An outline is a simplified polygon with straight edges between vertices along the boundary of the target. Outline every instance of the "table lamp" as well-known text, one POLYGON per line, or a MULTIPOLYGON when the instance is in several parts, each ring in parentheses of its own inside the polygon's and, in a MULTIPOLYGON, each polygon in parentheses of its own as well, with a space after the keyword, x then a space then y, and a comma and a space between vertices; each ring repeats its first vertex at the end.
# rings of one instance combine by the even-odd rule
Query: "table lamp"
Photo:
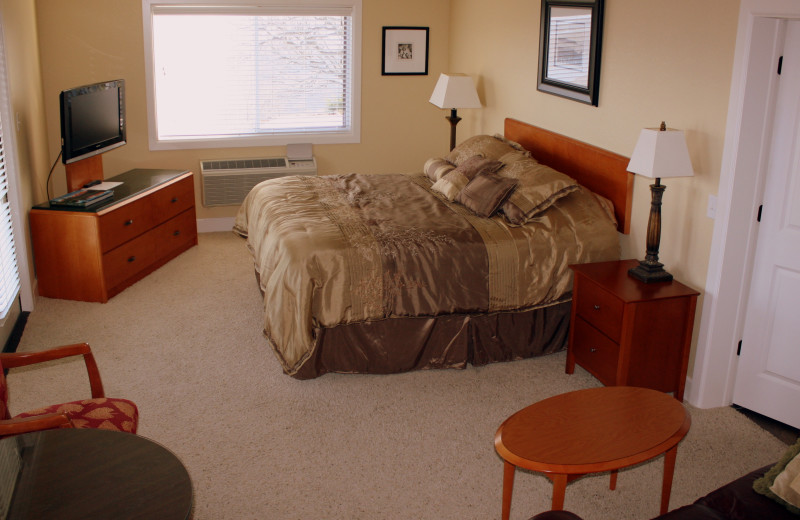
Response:
POLYGON ((671 281, 673 276, 663 269, 663 264, 658 261, 661 227, 661 202, 663 193, 666 187, 660 183, 661 178, 693 176, 693 171, 683 131, 667 128, 664 121, 659 128, 647 128, 642 130, 628 166, 627 170, 636 174, 655 179, 655 183, 650 185, 651 191, 651 205, 648 222, 646 244, 646 257, 635 267, 629 270, 629 275, 643 282, 647 283, 671 281))
POLYGON ((445 116, 451 123, 450 150, 455 147, 456 135, 456 126, 461 119, 457 114, 457 108, 480 108, 481 104, 473 81, 471 77, 464 74, 456 73, 442 73, 439 78, 432 95, 429 101, 437 107, 445 109, 450 108, 451 112, 450 116, 445 116))

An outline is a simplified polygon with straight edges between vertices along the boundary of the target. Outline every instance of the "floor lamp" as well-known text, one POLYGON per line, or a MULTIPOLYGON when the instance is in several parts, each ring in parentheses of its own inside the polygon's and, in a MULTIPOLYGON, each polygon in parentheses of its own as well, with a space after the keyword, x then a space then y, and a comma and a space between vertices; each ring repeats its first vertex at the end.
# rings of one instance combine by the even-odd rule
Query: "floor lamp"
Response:
POLYGON ((647 229, 646 248, 646 256, 637 266, 629 270, 629 275, 643 282, 647 283, 671 281, 673 276, 663 269, 663 264, 658 261, 661 226, 661 200, 666 187, 660 183, 661 178, 693 176, 693 171, 683 131, 667 128, 664 121, 659 128, 647 128, 642 130, 628 166, 627 170, 636 174, 655 179, 655 183, 650 185, 651 191, 651 205, 647 229))
POLYGON ((480 108, 481 104, 473 81, 471 77, 464 74, 456 73, 441 74, 429 102, 442 109, 451 109, 451 115, 446 117, 450 122, 451 126, 450 143, 450 150, 454 149, 456 141, 456 126, 461 119, 457 114, 457 108, 480 108))

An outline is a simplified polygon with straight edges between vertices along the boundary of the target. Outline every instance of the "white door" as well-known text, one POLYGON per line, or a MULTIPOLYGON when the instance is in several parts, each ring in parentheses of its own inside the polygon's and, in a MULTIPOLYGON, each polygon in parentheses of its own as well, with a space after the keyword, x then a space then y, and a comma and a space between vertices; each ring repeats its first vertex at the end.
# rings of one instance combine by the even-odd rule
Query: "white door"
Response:
POLYGON ((800 21, 787 22, 782 71, 778 86, 771 150, 765 187, 761 222, 759 228, 753 271, 733 398, 734 403, 795 427, 800 427, 800 21))

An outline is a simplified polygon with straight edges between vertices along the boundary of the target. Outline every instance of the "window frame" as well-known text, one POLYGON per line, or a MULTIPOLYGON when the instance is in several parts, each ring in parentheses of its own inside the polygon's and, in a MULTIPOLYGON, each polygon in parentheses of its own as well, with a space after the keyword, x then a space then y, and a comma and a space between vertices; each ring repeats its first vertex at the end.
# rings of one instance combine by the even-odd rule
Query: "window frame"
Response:
POLYGON ((148 135, 150 151, 214 148, 272 146, 296 143, 327 144, 360 143, 361 95, 361 56, 362 0, 293 0, 290 5, 284 0, 236 0, 229 3, 223 0, 142 0, 148 135), (165 11, 170 9, 183 10, 229 12, 265 14, 318 12, 325 10, 338 11, 349 10, 352 18, 352 71, 350 129, 334 130, 282 133, 278 132, 240 136, 178 139, 162 139, 158 138, 153 58, 153 17, 157 11, 165 11))

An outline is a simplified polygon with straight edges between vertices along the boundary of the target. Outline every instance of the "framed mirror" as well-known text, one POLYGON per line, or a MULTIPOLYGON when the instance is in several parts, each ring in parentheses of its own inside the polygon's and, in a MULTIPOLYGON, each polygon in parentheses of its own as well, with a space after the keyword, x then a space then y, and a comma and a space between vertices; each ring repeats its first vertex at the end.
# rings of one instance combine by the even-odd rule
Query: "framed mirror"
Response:
POLYGON ((542 0, 539 64, 537 90, 568 98, 594 106, 598 106, 598 89, 599 83, 603 12, 603 0, 542 0))

